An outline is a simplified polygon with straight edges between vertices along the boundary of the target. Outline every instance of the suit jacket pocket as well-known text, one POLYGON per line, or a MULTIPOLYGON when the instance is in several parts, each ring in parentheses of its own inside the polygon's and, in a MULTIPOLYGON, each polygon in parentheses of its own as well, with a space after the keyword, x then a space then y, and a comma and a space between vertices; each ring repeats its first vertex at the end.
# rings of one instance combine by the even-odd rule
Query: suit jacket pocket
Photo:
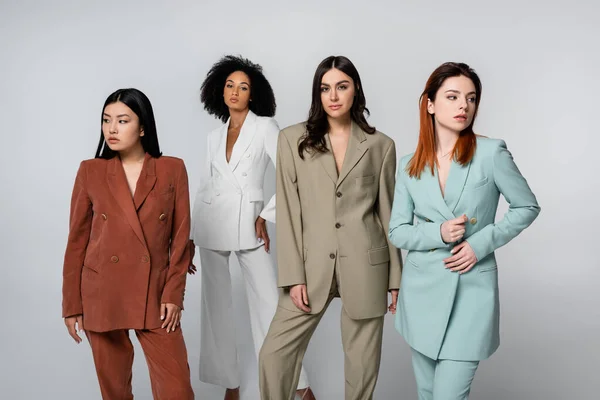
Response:
POLYGON ((389 263, 390 258, 389 251, 389 246, 384 246, 386 247, 382 247, 369 250, 368 253, 369 261, 371 265, 377 265, 387 263, 389 263))
POLYGON ((488 272, 497 270, 497 264, 493 263, 494 264, 484 265, 478 268, 478 271, 481 272, 488 272))
POLYGON ((259 189, 255 189, 253 190, 249 190, 248 193, 248 201, 251 202, 262 202, 264 198, 263 194, 263 190, 259 189))
POLYGON ((363 186, 372 184, 375 180, 375 179, 374 175, 368 175, 370 176, 366 176, 358 177, 356 179, 356 184, 359 186, 363 186))
POLYGON ((464 186, 464 190, 471 190, 479 188, 484 186, 488 184, 488 179, 489 178, 485 177, 484 178, 478 181, 472 183, 468 183, 464 186))

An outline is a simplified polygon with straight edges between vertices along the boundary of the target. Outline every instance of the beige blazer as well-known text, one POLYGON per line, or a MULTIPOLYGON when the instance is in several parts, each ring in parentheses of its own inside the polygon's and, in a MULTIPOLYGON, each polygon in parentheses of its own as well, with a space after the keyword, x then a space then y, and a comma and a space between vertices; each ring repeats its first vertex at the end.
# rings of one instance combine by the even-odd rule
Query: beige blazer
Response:
POLYGON ((382 133, 366 134, 354 122, 341 172, 338 176, 328 134, 326 138, 329 153, 305 154, 304 160, 298 156, 298 142, 306 134, 305 122, 284 129, 279 135, 277 155, 276 221, 277 225, 278 284, 282 289, 279 306, 292 311, 302 312, 293 303, 289 295, 289 286, 306 283, 311 313, 319 313, 327 301, 337 263, 337 282, 343 306, 352 319, 363 319, 377 317, 386 314, 388 289, 399 289, 402 263, 399 250, 389 244, 387 235, 395 186, 396 152, 393 140, 382 133))

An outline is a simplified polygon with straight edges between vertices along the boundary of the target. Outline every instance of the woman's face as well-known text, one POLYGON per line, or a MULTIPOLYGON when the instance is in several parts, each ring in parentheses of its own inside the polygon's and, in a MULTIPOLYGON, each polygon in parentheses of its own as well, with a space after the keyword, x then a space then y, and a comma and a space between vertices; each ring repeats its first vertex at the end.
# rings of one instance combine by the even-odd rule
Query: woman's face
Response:
POLYGON ((441 127, 459 133, 465 129, 472 123, 476 108, 476 91, 475 86, 471 79, 461 75, 461 76, 447 78, 440 87, 435 96, 435 100, 428 99, 428 111, 434 118, 437 127, 441 127))
POLYGON ((320 88, 321 94, 321 100, 325 111, 329 117, 335 119, 348 117, 353 103, 356 89, 352 78, 336 68, 332 68, 323 75, 320 88))
POLYGON ((229 75, 226 80, 223 94, 225 103, 230 110, 241 111, 248 110, 250 98, 250 85, 251 83, 248 75, 241 71, 236 71, 229 75))
POLYGON ((121 102, 116 102, 106 106, 103 113, 102 126, 102 131, 106 142, 111 150, 119 152, 131 150, 137 146, 141 146, 141 138, 144 134, 143 128, 140 124, 139 118, 128 106, 121 102))

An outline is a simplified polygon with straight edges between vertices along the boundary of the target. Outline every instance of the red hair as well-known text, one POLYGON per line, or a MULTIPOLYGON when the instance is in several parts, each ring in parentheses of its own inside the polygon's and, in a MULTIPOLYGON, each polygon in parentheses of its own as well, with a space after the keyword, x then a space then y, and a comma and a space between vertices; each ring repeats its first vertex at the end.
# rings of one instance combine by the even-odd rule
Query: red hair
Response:
POLYGON ((419 138, 416 150, 406 169, 410 177, 419 178, 426 167, 430 168, 432 176, 434 172, 434 168, 438 166, 436 152, 435 132, 433 115, 428 113, 428 100, 434 101, 437 92, 447 78, 459 76, 464 76, 470 79, 474 84, 476 89, 475 110, 471 124, 461 132, 453 150, 452 155, 460 165, 467 165, 474 156, 476 148, 476 137, 473 128, 481 96, 482 87, 481 82, 474 70, 464 63, 457 63, 449 62, 443 64, 434 71, 429 78, 419 100, 420 118, 420 127, 419 138))

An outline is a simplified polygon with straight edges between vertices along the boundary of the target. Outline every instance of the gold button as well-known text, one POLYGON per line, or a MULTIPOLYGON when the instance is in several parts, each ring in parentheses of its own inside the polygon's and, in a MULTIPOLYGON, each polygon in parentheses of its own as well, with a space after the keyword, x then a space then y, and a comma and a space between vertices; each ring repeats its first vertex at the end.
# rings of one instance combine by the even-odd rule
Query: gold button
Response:
POLYGON ((426 223, 427 222, 431 222, 431 220, 427 218, 425 218, 426 223))
POLYGON ((103 213, 101 215, 104 220, 107 220, 107 215, 103 213))
POLYGON ((119 259, 117 256, 112 256, 111 258, 111 262, 116 263, 120 260, 119 259))
POLYGON ((474 217, 470 219, 470 223, 473 225, 477 223, 477 218, 474 217))
POLYGON ((149 261, 149 257, 145 255, 143 257, 142 255, 141 261, 145 263, 147 263, 149 261))
POLYGON ((433 252, 436 250, 434 249, 430 249, 429 252, 433 252))
POLYGON ((159 220, 161 220, 161 221, 165 219, 166 217, 166 216, 164 213, 159 216, 159 220))

